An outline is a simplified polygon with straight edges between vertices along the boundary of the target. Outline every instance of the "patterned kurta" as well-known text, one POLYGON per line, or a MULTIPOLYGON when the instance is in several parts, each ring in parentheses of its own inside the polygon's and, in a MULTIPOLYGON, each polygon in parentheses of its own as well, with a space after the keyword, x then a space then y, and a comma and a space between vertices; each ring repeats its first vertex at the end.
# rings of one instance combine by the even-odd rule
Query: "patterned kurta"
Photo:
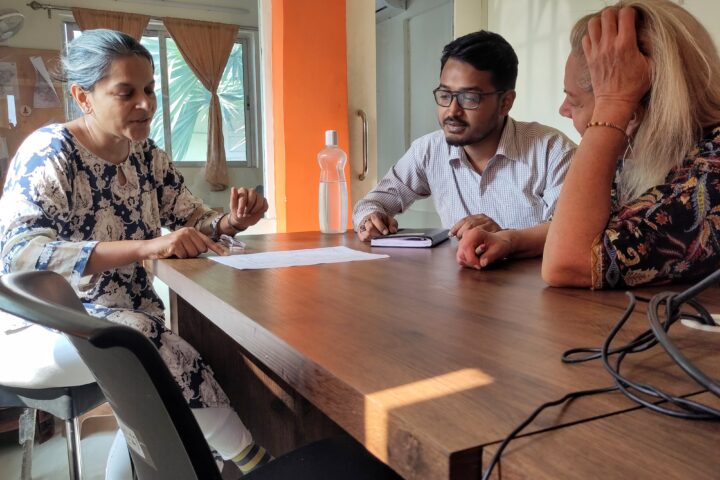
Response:
POLYGON ((655 284, 698 280, 720 268, 720 126, 711 131, 684 160, 681 166, 670 171, 663 184, 655 186, 633 201, 620 207, 617 203, 617 174, 621 167, 619 163, 612 191, 612 214, 605 231, 596 239, 592 248, 592 284, 595 289, 628 287, 651 283, 655 284))
POLYGON ((192 408, 228 406, 228 399, 199 355, 190 345, 164 327, 163 303, 152 288, 152 280, 140 261, 95 275, 82 275, 96 243, 107 241, 152 239, 161 235, 161 226, 172 230, 185 226, 198 226, 217 215, 189 192, 167 154, 150 140, 132 143, 128 159, 118 166, 99 158, 82 146, 64 126, 55 124, 37 130, 25 140, 12 161, 0 203, 0 246, 3 273, 27 270, 51 270, 61 274, 71 283, 90 314, 131 326, 143 332, 157 347, 192 408))

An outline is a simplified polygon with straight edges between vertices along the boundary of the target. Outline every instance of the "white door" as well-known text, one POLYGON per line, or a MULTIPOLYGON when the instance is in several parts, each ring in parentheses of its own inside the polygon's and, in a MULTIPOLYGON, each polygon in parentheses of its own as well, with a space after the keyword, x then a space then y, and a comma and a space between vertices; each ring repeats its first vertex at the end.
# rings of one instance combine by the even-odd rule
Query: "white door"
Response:
POLYGON ((347 59, 348 81, 348 117, 350 147, 349 152, 349 179, 351 190, 351 207, 377 184, 377 125, 376 92, 375 0, 346 0, 347 59))
MULTIPOLYGON (((453 39, 453 0, 416 0, 407 2, 408 7, 405 12, 376 24, 377 43, 378 167, 377 178, 382 178, 407 150, 414 139, 438 129, 436 106, 431 92, 437 86, 440 72, 440 58, 443 47, 453 39)), ((401 227, 414 227, 440 226, 440 220, 430 199, 415 202, 409 210, 397 217, 401 227)))

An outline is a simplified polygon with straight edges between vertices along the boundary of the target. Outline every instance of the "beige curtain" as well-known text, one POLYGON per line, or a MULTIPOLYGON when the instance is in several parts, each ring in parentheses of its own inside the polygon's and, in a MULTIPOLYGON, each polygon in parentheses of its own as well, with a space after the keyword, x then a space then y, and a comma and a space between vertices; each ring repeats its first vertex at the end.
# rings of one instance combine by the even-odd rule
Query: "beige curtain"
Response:
POLYGON ((149 16, 120 12, 114 12, 72 7, 73 16, 82 31, 87 30, 104 28, 119 31, 127 34, 139 41, 149 22, 150 18, 149 16))
POLYGON ((163 18, 164 25, 175 41, 183 57, 203 85, 211 94, 211 100, 209 114, 207 158, 205 178, 213 191, 224 190, 228 185, 228 175, 223 136, 221 109, 217 89, 236 38, 239 27, 234 25, 170 18, 163 18))

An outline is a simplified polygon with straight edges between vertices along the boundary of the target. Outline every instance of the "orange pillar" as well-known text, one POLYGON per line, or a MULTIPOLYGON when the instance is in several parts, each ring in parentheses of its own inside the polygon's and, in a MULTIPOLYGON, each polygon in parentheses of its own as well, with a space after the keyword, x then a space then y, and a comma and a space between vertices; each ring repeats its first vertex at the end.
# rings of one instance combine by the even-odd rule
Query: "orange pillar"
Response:
MULTIPOLYGON (((272 0, 272 74, 277 227, 279 232, 319 231, 318 213, 319 167, 316 159, 317 153, 324 147, 324 130, 338 130, 339 147, 348 152, 348 115, 345 0, 272 0)), ((346 165, 346 181, 350 166, 346 165)))

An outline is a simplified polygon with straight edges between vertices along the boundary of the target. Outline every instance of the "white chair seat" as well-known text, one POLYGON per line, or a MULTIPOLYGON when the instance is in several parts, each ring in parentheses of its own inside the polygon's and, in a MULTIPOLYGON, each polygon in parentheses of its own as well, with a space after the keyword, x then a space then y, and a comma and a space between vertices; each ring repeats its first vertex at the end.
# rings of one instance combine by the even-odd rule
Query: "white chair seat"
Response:
POLYGON ((36 389, 84 385, 95 382, 94 377, 85 365, 70 342, 61 334, 52 331, 38 325, 33 325, 15 332, 9 333, 2 331, 2 323, 0 323, 0 384, 11 387, 36 389))

